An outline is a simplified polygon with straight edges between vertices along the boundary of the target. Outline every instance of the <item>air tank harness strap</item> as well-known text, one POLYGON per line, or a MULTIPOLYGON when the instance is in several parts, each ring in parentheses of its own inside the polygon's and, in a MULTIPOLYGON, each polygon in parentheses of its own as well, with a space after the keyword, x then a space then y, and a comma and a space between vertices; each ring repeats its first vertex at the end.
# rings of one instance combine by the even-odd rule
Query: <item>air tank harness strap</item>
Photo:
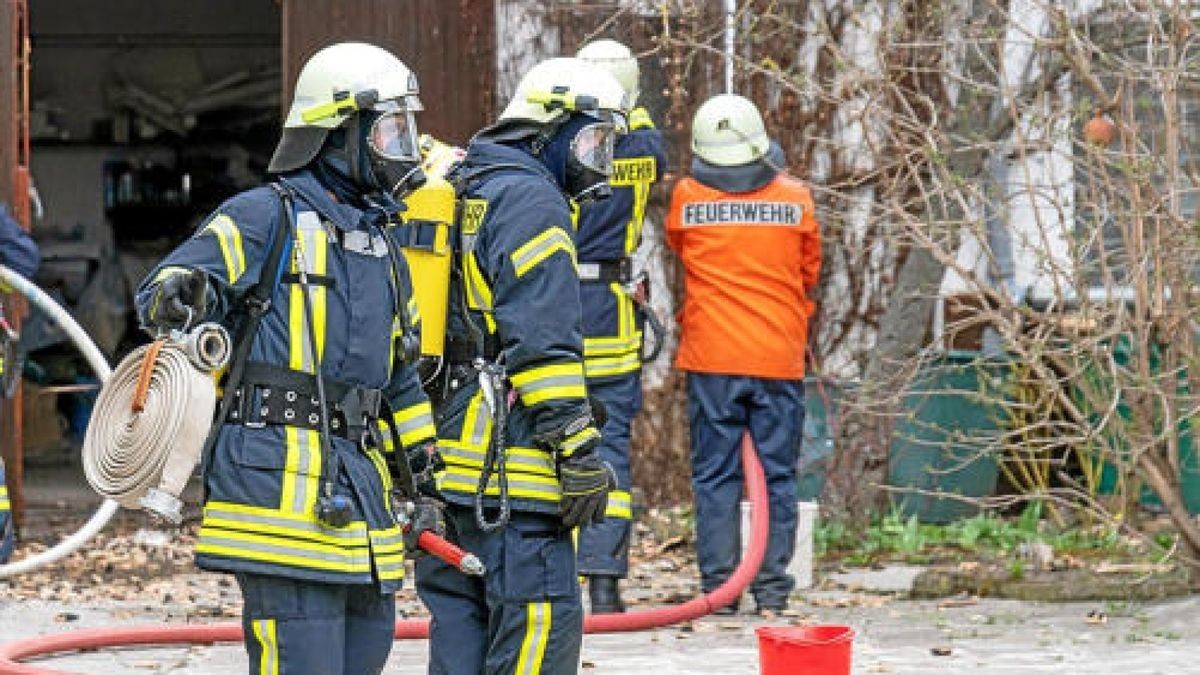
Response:
POLYGON ((613 283, 628 284, 632 278, 632 258, 626 257, 621 259, 586 262, 580 262, 578 266, 579 280, 585 283, 613 283))

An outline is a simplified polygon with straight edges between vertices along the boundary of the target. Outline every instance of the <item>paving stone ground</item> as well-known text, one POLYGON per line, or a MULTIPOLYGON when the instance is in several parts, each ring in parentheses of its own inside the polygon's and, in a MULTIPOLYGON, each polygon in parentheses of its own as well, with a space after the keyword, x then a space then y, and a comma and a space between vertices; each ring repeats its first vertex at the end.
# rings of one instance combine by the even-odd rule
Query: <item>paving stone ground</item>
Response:
MULTIPOLYGON (((1197 672, 1195 651, 1200 642, 1200 597, 1137 605, 1043 604, 996 600, 945 602, 898 600, 822 591, 797 604, 803 619, 852 625, 858 633, 854 643, 854 673, 1072 673, 1171 674, 1197 672), (1088 613, 1105 613, 1105 623, 1088 623, 1088 613), (946 656, 933 655, 934 648, 950 651, 946 656)), ((683 629, 676 627, 631 634, 587 636, 580 672, 602 674, 745 673, 760 672, 754 627, 785 624, 794 620, 742 616, 703 619, 683 629)), ((38 600, 0 601, 0 642, 67 630, 118 625, 183 623, 186 607, 109 601, 76 606, 38 600), (63 622, 64 612, 79 616, 63 622)), ((214 675, 246 672, 246 658, 237 644, 212 646, 117 649, 65 655, 40 662, 43 666, 80 673, 214 675)), ((424 673, 427 644, 419 641, 397 642, 385 673, 424 673)))
MULTIPOLYGON (((920 568, 897 566, 881 570, 853 570, 830 579, 844 590, 815 591, 797 595, 791 615, 767 620, 753 616, 709 618, 685 625, 638 633, 586 636, 580 672, 610 675, 734 674, 760 672, 755 627, 808 622, 851 625, 855 630, 853 673, 1004 675, 1030 673, 1139 675, 1200 673, 1200 596, 1150 603, 1074 603, 1056 604, 965 598, 936 601, 899 600, 920 568)), ((122 625, 158 625, 234 621, 241 601, 219 575, 197 573, 188 563, 180 567, 176 549, 166 548, 170 555, 136 547, 138 537, 114 538, 94 541, 88 552, 116 562, 116 568, 101 576, 47 572, 29 587, 7 589, 0 581, 0 643, 70 630, 122 625), (131 583, 123 569, 158 564, 165 575, 131 583), (111 587, 117 579, 125 579, 118 590, 111 587)), ((38 662, 39 666, 77 673, 211 675, 246 673, 248 665, 240 644, 104 650, 61 655, 38 662)), ((31 492, 39 501, 32 521, 72 530, 71 518, 88 513, 95 498, 64 474, 32 473, 31 492)), ((667 577, 663 584, 631 581, 628 596, 643 604, 691 597, 696 588, 694 564, 662 557, 639 565, 635 573, 667 577)), ((385 673, 424 673, 428 647, 424 641, 397 641, 385 673)), ((404 592, 397 603, 406 612, 421 611, 410 589, 404 592)), ((80 556, 79 565, 94 566, 88 556, 80 556)))

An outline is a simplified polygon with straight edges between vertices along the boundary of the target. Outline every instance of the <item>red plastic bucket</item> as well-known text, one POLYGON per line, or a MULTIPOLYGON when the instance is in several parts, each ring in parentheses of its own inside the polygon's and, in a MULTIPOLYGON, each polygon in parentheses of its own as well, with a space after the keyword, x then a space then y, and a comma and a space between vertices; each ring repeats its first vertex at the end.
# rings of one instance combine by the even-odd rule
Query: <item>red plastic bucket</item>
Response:
POLYGON ((851 649, 854 631, 851 627, 842 625, 818 625, 790 627, 760 627, 755 630, 759 640, 760 663, 762 675, 849 675, 851 667, 851 649))

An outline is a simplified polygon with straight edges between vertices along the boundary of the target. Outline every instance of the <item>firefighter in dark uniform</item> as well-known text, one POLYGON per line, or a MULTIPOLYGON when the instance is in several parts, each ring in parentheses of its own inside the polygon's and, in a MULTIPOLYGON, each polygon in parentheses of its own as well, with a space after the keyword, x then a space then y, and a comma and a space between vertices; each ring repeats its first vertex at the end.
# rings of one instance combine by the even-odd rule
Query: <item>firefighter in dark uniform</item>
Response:
POLYGON ((206 500, 195 556, 201 569, 234 573, 244 598, 243 626, 251 673, 363 674, 381 672, 390 651, 395 618, 394 594, 401 586, 408 547, 392 503, 394 446, 372 431, 391 417, 404 451, 417 451, 436 438, 431 409, 414 367, 404 359, 418 320, 406 267, 387 228, 398 208, 396 199, 421 180, 413 112, 420 109, 415 77, 403 63, 383 49, 363 43, 340 43, 318 51, 302 68, 283 133, 269 167, 277 182, 235 195, 211 215, 193 237, 167 256, 140 287, 136 300, 144 325, 158 329, 186 329, 201 321, 220 321, 235 329, 241 301, 270 270, 264 269, 278 228, 284 228, 284 255, 239 385, 224 396, 236 396, 204 473, 206 500))
MULTIPOLYGON (((618 485, 610 494, 605 521, 581 528, 578 541, 578 572, 587 577, 592 613, 624 612, 617 581, 627 576, 632 513, 630 462, 631 422, 641 407, 641 361, 643 318, 644 286, 632 279, 632 256, 640 243, 645 211, 652 186, 662 178, 666 162, 662 138, 645 109, 637 106, 630 114, 628 133, 620 136, 616 145, 613 171, 610 181, 612 197, 581 209, 577 239, 581 284, 585 355, 585 371, 589 393, 603 403, 607 414, 598 451, 602 459, 614 467, 618 485)), ((612 40, 598 40, 583 47, 576 56, 610 72, 624 88, 631 103, 637 100, 639 72, 637 60, 627 46, 612 40)))
MULTIPOLYGON (((40 263, 40 254, 36 244, 16 219, 11 216, 6 207, 0 204, 0 263, 27 278, 32 278, 40 263)), ((15 530, 5 476, 4 462, 0 457, 0 563, 6 562, 12 551, 15 544, 15 530)), ((5 350, 0 352, 0 379, 5 379, 4 374, 19 378, 19 373, 8 374, 6 369, 19 367, 15 361, 10 362, 5 356, 12 352, 5 350)), ((11 336, 0 336, 0 340, 9 340, 11 336)), ((0 319, 3 319, 3 308, 0 308, 0 319)), ((0 330, 8 331, 7 323, 0 330)), ((0 398, 7 393, 0 389, 0 398)))
POLYGON ((496 123, 478 133, 449 177, 461 193, 460 260, 452 291, 447 334, 447 369, 436 400, 439 435, 438 448, 446 466, 436 484, 447 503, 447 531, 461 546, 479 555, 488 569, 484 580, 470 579, 429 555, 417 561, 417 590, 432 614, 430 672, 439 674, 520 673, 577 673, 583 618, 571 529, 601 520, 614 478, 595 450, 600 440, 587 399, 572 204, 601 197, 607 190, 615 132, 624 122, 624 93, 614 78, 577 59, 563 58, 541 62, 523 77, 513 98, 496 123), (501 365, 511 389, 495 386, 500 376, 493 364, 501 365))

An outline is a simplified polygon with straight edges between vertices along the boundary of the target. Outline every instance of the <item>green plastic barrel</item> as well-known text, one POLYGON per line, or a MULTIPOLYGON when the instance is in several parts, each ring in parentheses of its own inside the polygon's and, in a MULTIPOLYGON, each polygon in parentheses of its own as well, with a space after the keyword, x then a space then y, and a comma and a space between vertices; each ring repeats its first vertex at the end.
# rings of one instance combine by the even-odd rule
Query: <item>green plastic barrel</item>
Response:
MULTIPOLYGON (((1200 456, 1196 454, 1192 422, 1189 417, 1178 421, 1178 435, 1180 470, 1179 478, 1181 495, 1189 512, 1194 515, 1200 514, 1200 456)), ((1134 347, 1128 335, 1122 334, 1112 344, 1113 361, 1123 367, 1130 362, 1134 347)), ((1117 469, 1112 463, 1105 461, 1102 467, 1100 480, 1097 489, 1100 494, 1111 494, 1115 492, 1118 479, 1117 469)), ((1143 486, 1138 499, 1142 505, 1161 505, 1161 501, 1149 486, 1143 486)), ((1160 356, 1157 348, 1152 346, 1148 365, 1155 376, 1160 373, 1160 356)), ((1087 368, 1083 377, 1092 378, 1093 387, 1099 384, 1094 378, 1107 377, 1101 369, 1087 368)), ((1127 421, 1133 413, 1125 402, 1121 400, 1117 407, 1118 414, 1127 421)), ((1185 393, 1188 383, 1186 372, 1180 372, 1180 393, 1185 393)), ((1100 413, 1091 410, 1089 417, 1098 421, 1101 417, 1100 413)), ((1110 386, 1105 395, 1111 397, 1114 393, 1110 386)), ((1156 423, 1156 433, 1162 428, 1156 423)), ((1081 396, 1076 399, 1083 403, 1081 396)), ((1085 402, 1081 407, 1087 408, 1085 402)))
POLYGON ((947 497, 938 497, 927 493, 946 493, 972 498, 992 496, 997 483, 1001 433, 1005 402, 1011 399, 1010 365, 1003 360, 985 359, 976 351, 952 351, 928 357, 903 395, 903 415, 897 422, 889 452, 888 473, 889 484, 902 490, 894 493, 893 502, 907 518, 914 515, 922 522, 945 523, 976 515, 980 508, 970 501, 947 497))
POLYGON ((829 379, 812 376, 805 378, 805 414, 802 447, 797 466, 799 500, 804 501, 817 501, 825 486, 827 463, 832 455, 835 446, 834 435, 837 429, 837 417, 840 413, 840 402, 847 385, 829 379))

